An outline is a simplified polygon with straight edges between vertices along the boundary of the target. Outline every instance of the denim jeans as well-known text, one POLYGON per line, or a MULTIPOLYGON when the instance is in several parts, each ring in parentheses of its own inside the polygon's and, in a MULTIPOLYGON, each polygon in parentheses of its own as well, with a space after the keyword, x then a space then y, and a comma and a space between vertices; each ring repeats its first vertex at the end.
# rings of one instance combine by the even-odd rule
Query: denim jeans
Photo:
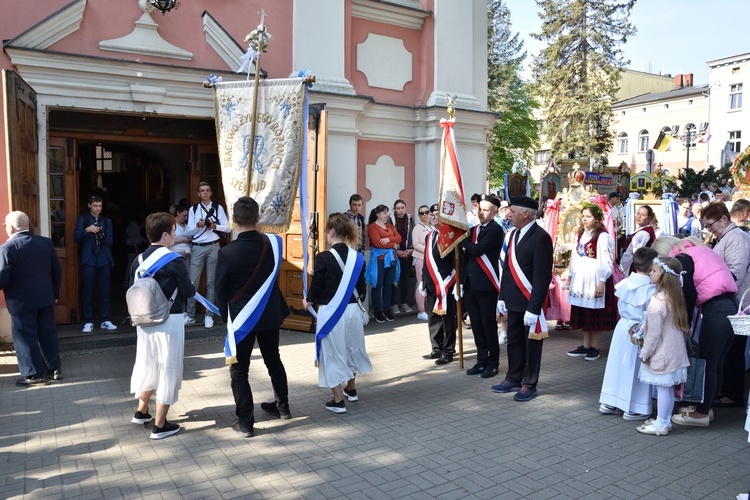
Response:
POLYGON ((395 264, 387 268, 384 267, 384 260, 378 258, 377 263, 378 269, 376 286, 372 289, 372 298, 373 308, 375 312, 382 312, 391 307, 391 298, 393 287, 393 280, 395 272, 395 264))
POLYGON ((94 285, 98 280, 98 285, 100 308, 100 322, 110 321, 109 312, 109 296, 110 290, 111 268, 110 264, 99 266, 81 265, 82 281, 83 323, 93 322, 93 313, 92 298, 94 285))

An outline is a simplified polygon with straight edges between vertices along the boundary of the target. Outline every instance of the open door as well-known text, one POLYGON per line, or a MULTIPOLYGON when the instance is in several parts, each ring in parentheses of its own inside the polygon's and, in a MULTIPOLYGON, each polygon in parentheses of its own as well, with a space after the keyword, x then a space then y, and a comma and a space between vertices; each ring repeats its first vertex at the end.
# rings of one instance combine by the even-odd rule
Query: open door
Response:
MULTIPOLYGON (((310 240, 308 274, 308 281, 312 277, 315 255, 321 250, 325 250, 326 244, 324 228, 327 214, 325 194, 326 190, 327 156, 327 113, 322 105, 311 105, 310 109, 307 134, 308 148, 308 164, 302 168, 308 168, 308 191, 309 207, 312 213, 310 221, 313 230, 309 234, 310 240)), ((303 246, 299 199, 298 195, 295 202, 290 228, 284 235, 284 258, 281 265, 278 284, 292 312, 282 325, 283 328, 299 331, 315 332, 315 326, 313 319, 302 307, 303 289, 302 273, 303 253, 303 246)))
POLYGON ((53 242, 62 270, 60 296, 55 306, 55 320, 57 324, 74 324, 80 322, 81 314, 78 297, 79 281, 79 260, 77 246, 73 240, 76 222, 78 202, 79 171, 77 167, 79 155, 77 141, 71 138, 49 137, 47 153, 48 165, 47 171, 49 191, 50 236, 53 242))
POLYGON ((8 146, 9 198, 11 210, 21 210, 29 216, 31 233, 39 235, 39 186, 37 156, 38 152, 37 131, 37 103, 35 91, 13 70, 3 69, 3 78, 5 121, 5 126, 8 142, 8 146))

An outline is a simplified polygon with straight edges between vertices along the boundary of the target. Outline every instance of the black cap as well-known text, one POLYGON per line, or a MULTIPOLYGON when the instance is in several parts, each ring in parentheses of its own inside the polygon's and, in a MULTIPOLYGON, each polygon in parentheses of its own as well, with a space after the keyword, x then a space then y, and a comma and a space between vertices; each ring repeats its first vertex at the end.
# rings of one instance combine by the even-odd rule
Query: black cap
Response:
POLYGON ((491 194, 482 194, 480 197, 480 202, 485 201, 489 202, 499 208, 501 203, 500 201, 495 195, 491 194))
POLYGON ((438 204, 434 204, 429 207, 430 212, 438 212, 439 210, 438 204))
POLYGON ((537 210, 539 207, 538 202, 527 196, 522 196, 520 197, 510 197, 511 206, 516 206, 531 209, 537 210))

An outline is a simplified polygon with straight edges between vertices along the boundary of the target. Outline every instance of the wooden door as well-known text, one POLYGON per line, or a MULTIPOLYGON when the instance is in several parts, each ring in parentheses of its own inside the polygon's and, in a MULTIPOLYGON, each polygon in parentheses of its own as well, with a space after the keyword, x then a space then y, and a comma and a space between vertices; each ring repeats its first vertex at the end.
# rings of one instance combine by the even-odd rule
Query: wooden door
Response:
MULTIPOLYGON (((322 105, 312 105, 310 109, 307 134, 308 146, 308 161, 306 166, 308 173, 308 192, 309 208, 312 213, 310 224, 314 230, 310 232, 308 283, 312 276, 314 265, 314 258, 318 251, 325 250, 326 244, 324 230, 327 212, 325 200, 327 167, 327 113, 322 105)), ((283 323, 282 328, 300 331, 315 332, 315 323, 309 313, 302 308, 303 288, 302 274, 303 248, 302 231, 299 200, 299 195, 296 199, 290 228, 284 235, 284 259, 281 265, 278 284, 292 312, 283 323)))
POLYGON ((37 103, 35 91, 17 74, 13 70, 3 69, 3 81, 5 112, 5 128, 8 140, 7 157, 10 182, 10 209, 23 211, 29 216, 31 233, 39 234, 39 186, 37 156, 38 152, 37 131, 37 103))
POLYGON ((81 314, 78 297, 79 277, 79 262, 77 246, 73 240, 76 221, 78 201, 78 171, 77 167, 78 158, 77 141, 71 138, 49 137, 47 154, 47 171, 49 190, 50 216, 50 236, 53 241, 62 270, 60 297, 55 306, 55 320, 57 324, 74 324, 80 322, 81 314))

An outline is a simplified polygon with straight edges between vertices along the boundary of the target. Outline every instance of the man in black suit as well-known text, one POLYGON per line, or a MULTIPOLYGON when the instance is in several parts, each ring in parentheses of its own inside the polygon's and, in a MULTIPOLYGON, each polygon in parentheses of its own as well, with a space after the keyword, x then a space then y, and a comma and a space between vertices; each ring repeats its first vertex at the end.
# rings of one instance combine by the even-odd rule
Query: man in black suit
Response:
POLYGON ((492 387, 492 391, 500 393, 515 392, 514 400, 519 401, 529 401, 538 395, 536 388, 540 371, 543 341, 548 335, 542 312, 552 277, 553 245, 549 235, 536 221, 538 203, 529 197, 511 198, 511 218, 515 229, 509 234, 508 253, 504 261, 500 295, 497 310, 508 317, 508 342, 507 347, 509 367, 504 382, 492 387))
POLYGON ((419 291, 426 297, 425 304, 428 314, 428 328, 430 335, 432 350, 430 354, 423 356, 424 359, 435 359, 435 364, 442 365, 452 362, 455 351, 456 335, 456 302, 453 292, 455 284, 455 277, 451 278, 455 268, 453 251, 441 259, 437 241, 438 234, 437 230, 439 213, 437 204, 433 204, 430 208, 430 221, 433 231, 427 236, 422 275, 422 281, 419 285, 419 291), (448 282, 444 288, 445 295, 442 294, 443 290, 435 280, 444 283, 448 282), (436 313, 434 309, 439 301, 440 307, 440 313, 436 313), (440 293, 440 300, 438 301, 438 293, 440 293))
POLYGON ((4 225, 9 238, 0 248, 0 289, 4 290, 7 307, 11 317, 11 329, 21 377, 16 381, 16 385, 25 387, 47 383, 48 374, 54 380, 62 379, 61 365, 54 316, 54 305, 59 296, 61 281, 61 270, 52 240, 29 233, 29 217, 21 211, 13 211, 6 216, 4 225))
MULTIPOLYGON (((259 219, 259 207, 256 201, 249 197, 241 197, 234 205, 232 218, 238 237, 219 251, 217 267, 216 292, 217 306, 224 321, 228 321, 228 312, 235 319, 268 278, 275 273, 274 255, 267 236, 258 232, 255 227, 259 219)), ((257 322, 248 335, 236 345, 236 362, 230 366, 231 385, 236 405, 236 421, 232 427, 246 437, 253 437, 254 413, 253 399, 248 377, 250 359, 256 338, 275 393, 275 402, 261 403, 261 409, 283 419, 291 418, 288 401, 287 376, 279 354, 279 328, 290 311, 273 276, 268 300, 257 322)))
POLYGON ((502 228, 493 220, 501 201, 493 195, 481 195, 478 212, 479 224, 473 227, 469 237, 461 243, 464 252, 465 272, 463 279, 464 295, 464 303, 469 314, 477 350, 477 364, 465 372, 469 375, 479 375, 483 378, 489 378, 497 375, 499 364, 499 345, 496 316, 496 308, 500 286, 498 279, 498 260, 504 236, 502 228))

